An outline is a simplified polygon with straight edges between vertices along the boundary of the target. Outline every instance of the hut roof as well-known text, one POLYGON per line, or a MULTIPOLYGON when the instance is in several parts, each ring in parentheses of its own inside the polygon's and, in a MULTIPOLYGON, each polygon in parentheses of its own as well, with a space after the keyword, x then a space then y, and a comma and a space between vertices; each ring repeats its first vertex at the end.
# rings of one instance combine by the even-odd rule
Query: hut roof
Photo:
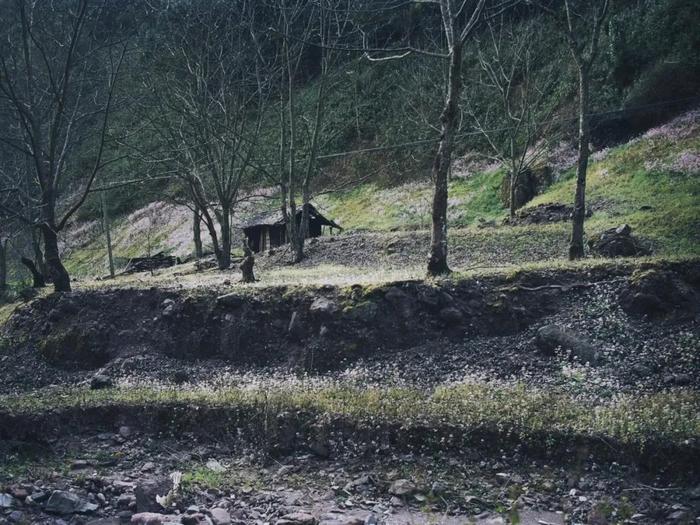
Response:
MULTIPOLYGON (((242 230, 258 226, 266 226, 283 225, 285 222, 281 210, 276 210, 259 214, 252 218, 242 225, 242 230)), ((311 204, 307 204, 309 213, 310 220, 318 220, 322 225, 340 229, 342 229, 337 223, 325 217, 311 204)), ((297 217, 301 214, 303 210, 299 209, 297 211, 297 217)))

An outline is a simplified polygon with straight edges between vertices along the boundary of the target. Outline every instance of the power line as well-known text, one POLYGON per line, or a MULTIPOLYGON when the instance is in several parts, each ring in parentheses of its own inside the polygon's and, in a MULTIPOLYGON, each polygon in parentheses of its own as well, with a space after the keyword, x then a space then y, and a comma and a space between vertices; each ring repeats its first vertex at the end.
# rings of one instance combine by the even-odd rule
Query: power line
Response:
MULTIPOLYGON (((416 140, 395 144, 338 152, 318 156, 317 159, 324 160, 359 154, 371 153, 428 144, 436 144, 441 138, 436 138, 416 140)), ((641 112, 654 108, 668 106, 684 102, 700 101, 700 97, 694 96, 641 105, 629 108, 591 113, 587 114, 589 118, 617 114, 625 114, 641 112)), ((113 184, 92 188, 88 192, 107 191, 129 185, 176 178, 178 175, 167 175, 156 177, 150 177, 117 182, 113 184)), ((480 130, 468 131, 457 134, 454 138, 460 138, 515 129, 515 125, 487 130, 480 130)), ((563 117, 552 120, 556 122, 570 122, 578 120, 579 116, 563 117)), ((10 188, 0 188, 0 193, 5 192, 18 191, 18 188, 8 187, 10 188)), ((263 167, 273 167, 278 164, 274 163, 263 167)))

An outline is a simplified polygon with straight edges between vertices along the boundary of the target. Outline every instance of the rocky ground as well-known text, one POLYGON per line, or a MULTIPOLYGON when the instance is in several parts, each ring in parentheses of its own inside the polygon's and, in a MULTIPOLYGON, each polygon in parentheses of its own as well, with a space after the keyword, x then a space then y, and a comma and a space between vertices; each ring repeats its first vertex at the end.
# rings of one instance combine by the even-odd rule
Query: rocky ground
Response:
POLYGON ((700 486, 672 484, 617 464, 601 465, 585 460, 567 469, 545 461, 531 461, 510 449, 496 459, 469 450, 459 456, 388 455, 364 458, 348 457, 322 459, 304 454, 265 460, 253 450, 233 450, 224 443, 198 443, 191 434, 173 437, 141 435, 134 427, 122 426, 114 431, 51 439, 41 449, 21 447, 8 451, 0 481, 6 489, 0 496, 0 523, 117 525, 122 523, 238 524, 319 525, 384 524, 465 524, 496 525, 510 523, 541 525, 572 523, 692 523, 700 510, 700 486), (173 476, 181 481, 174 489, 173 476))
MULTIPOLYGON (((418 452, 383 446, 323 454, 306 449, 276 454, 224 434, 169 425, 148 425, 148 406, 92 425, 85 423, 53 433, 41 418, 64 417, 50 408, 24 419, 37 430, 13 434, 12 427, 0 431, 0 524, 107 525, 126 523, 329 525, 354 524, 465 524, 679 524, 700 523, 700 479, 697 474, 654 471, 632 461, 604 459, 572 446, 569 458, 530 454, 517 445, 440 449, 418 452)), ((152 389, 175 392, 205 390, 212 396, 231 388, 309 392, 326 388, 402 388, 431 394, 440 388, 469 383, 563 394, 592 410, 622 396, 696 394, 700 386, 700 331, 693 265, 668 272, 657 269, 635 273, 619 269, 601 278, 599 271, 537 275, 464 287, 472 304, 454 290, 451 305, 434 311, 397 293, 397 287, 371 290, 354 301, 376 303, 371 315, 390 323, 399 322, 410 304, 409 318, 423 323, 421 330, 401 324, 396 331, 415 330, 398 346, 389 341, 323 370, 284 360, 248 364, 217 354, 205 358, 180 356, 128 337, 128 324, 147 335, 163 323, 180 322, 169 314, 181 307, 195 317, 197 304, 187 295, 141 295, 133 305, 126 303, 118 316, 97 317, 89 308, 111 304, 112 296, 79 292, 57 304, 50 300, 22 310, 0 349, 0 401, 38 396, 47 401, 67 388, 124 392, 152 389), (64 331, 74 317, 77 326, 90 325, 91 337, 100 338, 97 325, 125 335, 110 342, 122 349, 98 366, 74 367, 47 358, 31 335, 64 331), (485 321, 481 301, 490 309, 496 296, 515 310, 530 307, 511 328, 485 321), (142 315, 149 323, 137 328, 142 315)), ((283 316, 279 346, 304 346, 288 318, 303 306, 312 343, 318 335, 313 315, 327 315, 341 295, 335 289, 315 288, 308 299, 288 299, 288 290, 273 291, 281 297, 253 296, 266 309, 283 316)), ((200 406, 191 403, 186 408, 195 422, 200 406)), ((339 329, 334 339, 322 341, 340 344, 347 333, 339 329)), ((402 294, 426 293, 408 286, 402 294)), ((0 427, 6 422, 0 406, 0 427)))

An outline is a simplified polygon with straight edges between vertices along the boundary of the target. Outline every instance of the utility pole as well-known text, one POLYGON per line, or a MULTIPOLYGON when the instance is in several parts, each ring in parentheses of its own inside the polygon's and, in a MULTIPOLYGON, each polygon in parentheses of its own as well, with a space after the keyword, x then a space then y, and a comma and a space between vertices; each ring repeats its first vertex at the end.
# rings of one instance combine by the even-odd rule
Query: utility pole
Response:
POLYGON ((110 277, 115 278, 115 273, 112 247, 110 223, 107 206, 107 201, 106 196, 107 190, 100 191, 102 214, 103 229, 106 238, 108 258, 110 277))

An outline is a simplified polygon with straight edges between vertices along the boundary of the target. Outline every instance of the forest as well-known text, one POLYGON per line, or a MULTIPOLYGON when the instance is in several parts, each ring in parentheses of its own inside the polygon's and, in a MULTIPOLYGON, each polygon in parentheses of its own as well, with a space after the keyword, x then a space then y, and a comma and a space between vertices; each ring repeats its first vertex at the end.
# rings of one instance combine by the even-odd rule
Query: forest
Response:
POLYGON ((276 524, 280 525, 421 524, 691 524, 700 519, 700 6, 694 0, 0 0, 0 524, 276 524))

